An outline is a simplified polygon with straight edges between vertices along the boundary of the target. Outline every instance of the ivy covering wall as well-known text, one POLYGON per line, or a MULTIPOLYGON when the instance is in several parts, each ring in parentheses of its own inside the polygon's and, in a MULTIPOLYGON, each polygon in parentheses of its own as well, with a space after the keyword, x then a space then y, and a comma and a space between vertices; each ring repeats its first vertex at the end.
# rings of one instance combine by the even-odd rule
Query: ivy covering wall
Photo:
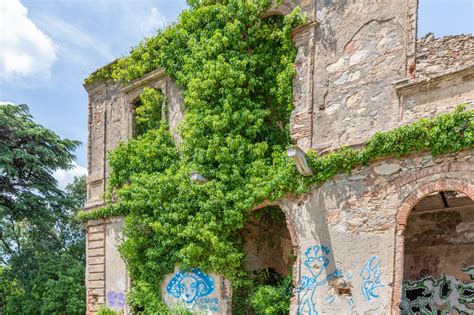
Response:
MULTIPOLYGON (((288 193, 297 194, 308 191, 310 186, 323 183, 340 172, 346 172, 380 157, 401 156, 425 150, 440 154, 472 147, 474 140, 474 112, 459 107, 455 112, 375 135, 364 149, 343 148, 321 157, 310 150, 307 157, 315 175, 307 177, 300 176, 285 150, 291 144, 288 125, 292 108, 292 84, 296 51, 291 38, 291 30, 305 22, 298 10, 286 16, 263 17, 270 4, 271 0, 241 1, 236 0, 200 1, 188 1, 189 9, 183 12, 179 21, 133 49, 130 55, 98 71, 86 80, 86 84, 109 79, 126 83, 162 66, 183 90, 186 114, 179 131, 183 142, 176 148, 161 110, 163 99, 156 90, 146 90, 141 100, 142 106, 137 118, 143 127, 137 137, 119 145, 108 157, 111 170, 105 208, 80 214, 83 220, 125 215, 124 230, 126 239, 119 249, 128 266, 133 285, 127 300, 136 310, 155 314, 168 312, 160 296, 160 285, 165 275, 173 271, 176 265, 186 268, 195 267, 222 275, 232 281, 234 290, 247 285, 247 275, 243 268, 245 256, 240 232, 251 208, 267 199, 276 200, 288 193), (198 171, 209 181, 200 185, 192 183, 189 178, 190 171, 198 171)), ((255 312, 267 314, 285 313, 287 303, 274 311, 264 311, 272 305, 258 306, 265 302, 263 289, 251 297, 255 312)), ((283 283, 282 294, 288 299, 287 289, 283 283)))

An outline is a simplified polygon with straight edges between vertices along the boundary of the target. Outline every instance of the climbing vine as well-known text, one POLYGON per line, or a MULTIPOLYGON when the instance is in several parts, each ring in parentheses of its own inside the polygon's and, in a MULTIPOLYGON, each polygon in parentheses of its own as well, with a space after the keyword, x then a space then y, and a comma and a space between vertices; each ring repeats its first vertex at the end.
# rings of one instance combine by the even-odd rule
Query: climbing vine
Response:
MULTIPOLYGON (((231 0, 195 0, 189 1, 189 9, 183 12, 178 23, 162 31, 133 49, 129 56, 118 60, 86 78, 86 85, 101 80, 112 79, 119 82, 129 82, 161 66, 182 87, 186 114, 179 131, 182 140, 176 148, 162 113, 164 98, 152 90, 144 91, 136 123, 141 127, 137 137, 119 145, 108 157, 111 170, 105 207, 91 212, 84 212, 79 216, 85 220, 126 214, 123 228, 126 238, 119 250, 125 259, 133 282, 127 301, 136 309, 150 313, 167 313, 166 307, 160 297, 160 287, 165 275, 173 271, 176 265, 186 268, 196 267, 222 275, 232 281, 236 290, 245 283, 246 275, 243 269, 244 253, 240 232, 252 207, 266 199, 277 199, 288 193, 304 193, 312 185, 322 183, 335 175, 384 156, 400 156, 429 149, 434 155, 472 147, 474 138, 474 113, 460 107, 453 113, 374 135, 363 149, 343 148, 322 157, 311 151, 307 155, 315 175, 308 177, 301 177, 284 150, 291 144, 288 125, 292 108, 292 82, 295 71, 293 65, 296 54, 290 31, 305 21, 297 10, 286 16, 263 16, 271 4, 270 0, 247 1, 231 0), (201 185, 192 183, 189 178, 190 171, 198 171, 209 180, 201 185)), ((251 305, 262 305, 264 295, 285 296, 287 291, 285 282, 282 289, 261 288, 251 299, 251 305)), ((276 302, 274 306, 281 310, 287 307, 276 302)), ((266 310, 273 305, 263 305, 266 310)))
POLYGON ((141 135, 152 129, 159 129, 160 125, 167 122, 163 121, 166 116, 167 109, 165 96, 163 94, 161 90, 157 90, 152 88, 145 87, 143 92, 140 96, 139 101, 135 105, 136 118, 135 119, 136 126, 135 127, 137 135, 141 135))
POLYGON ((137 110, 137 124, 142 127, 137 137, 119 146, 108 158, 112 169, 107 196, 107 206, 97 211, 83 214, 83 218, 99 217, 126 213, 124 232, 127 237, 120 250, 127 263, 134 284, 128 298, 133 307, 152 313, 164 313, 166 308, 160 298, 160 285, 165 275, 173 271, 177 263, 184 268, 195 267, 221 274, 231 280, 236 288, 245 276, 242 266, 244 257, 240 235, 248 210, 265 195, 259 191, 256 181, 272 167, 273 155, 290 145, 288 122, 292 107, 292 82, 295 71, 293 65, 296 54, 290 31, 304 21, 298 10, 286 16, 262 17, 271 4, 270 0, 248 1, 229 0, 225 1, 189 1, 190 8, 182 13, 179 22, 140 44, 126 57, 95 73, 85 81, 87 85, 105 79, 128 82, 162 66, 182 89, 186 114, 179 131, 182 140, 178 149, 174 144, 165 121, 152 125, 160 108, 154 92, 146 91, 137 110), (210 181, 199 186, 189 181, 190 171, 199 171, 210 181))

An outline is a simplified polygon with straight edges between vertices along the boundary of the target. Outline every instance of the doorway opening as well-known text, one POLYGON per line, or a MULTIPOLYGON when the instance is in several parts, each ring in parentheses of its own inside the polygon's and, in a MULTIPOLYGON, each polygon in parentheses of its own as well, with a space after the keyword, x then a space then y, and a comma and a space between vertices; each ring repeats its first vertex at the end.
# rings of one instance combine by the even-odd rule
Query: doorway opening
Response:
POLYGON ((402 314, 472 314, 474 310, 474 201, 461 192, 451 191, 441 191, 427 195, 413 207, 407 221, 404 239, 404 261, 402 299, 400 306, 402 314))
POLYGON ((284 213, 278 206, 269 206, 250 213, 241 233, 244 251, 246 255, 244 266, 248 276, 247 283, 237 290, 233 296, 233 309, 239 314, 263 314, 270 308, 274 310, 275 314, 288 314, 291 296, 293 292, 292 269, 295 260, 293 243, 284 213))

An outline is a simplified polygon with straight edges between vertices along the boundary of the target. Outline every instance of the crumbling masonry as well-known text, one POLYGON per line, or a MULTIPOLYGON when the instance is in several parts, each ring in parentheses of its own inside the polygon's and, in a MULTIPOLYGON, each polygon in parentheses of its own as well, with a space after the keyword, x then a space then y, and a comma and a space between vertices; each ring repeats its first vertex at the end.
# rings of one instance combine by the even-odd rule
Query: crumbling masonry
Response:
MULTIPOLYGON (((273 229, 249 222, 246 228, 247 236, 248 270, 257 270, 266 266, 283 274, 292 253, 297 257, 292 269, 295 288, 290 314, 361 314, 418 313, 468 314, 474 312, 474 150, 464 151, 435 158, 427 153, 396 159, 381 159, 367 166, 357 168, 349 174, 341 174, 305 195, 275 202, 285 215, 282 229, 273 229), (270 241, 267 245, 253 244, 252 240, 265 233, 270 241)), ((417 0, 371 1, 288 0, 267 14, 286 14, 298 5, 308 17, 307 24, 293 31, 293 39, 298 51, 295 63, 297 74, 294 80, 294 109, 291 119, 291 134, 294 143, 304 150, 312 148, 320 152, 328 152, 342 145, 359 146, 377 131, 382 131, 452 110, 458 103, 466 103, 471 110, 474 106, 474 39, 470 34, 437 38, 432 35, 416 40, 417 22, 417 0)), ((103 205, 102 197, 110 170, 106 162, 106 153, 134 134, 133 104, 146 86, 160 88, 168 99, 168 118, 175 140, 180 141, 175 129, 185 112, 180 92, 171 79, 158 69, 125 86, 103 81, 86 87, 89 96, 88 193, 87 210, 103 205)), ((115 218, 87 222, 87 312, 92 315, 102 303, 127 313, 124 296, 130 286, 126 268, 115 247, 120 241, 122 218, 115 218)), ((214 314, 231 314, 231 291, 229 283, 217 275, 208 275, 196 270, 193 275, 177 272, 168 276, 163 284, 163 299, 171 305, 180 299, 173 287, 188 276, 199 280, 206 288, 189 310, 207 309, 214 314)))

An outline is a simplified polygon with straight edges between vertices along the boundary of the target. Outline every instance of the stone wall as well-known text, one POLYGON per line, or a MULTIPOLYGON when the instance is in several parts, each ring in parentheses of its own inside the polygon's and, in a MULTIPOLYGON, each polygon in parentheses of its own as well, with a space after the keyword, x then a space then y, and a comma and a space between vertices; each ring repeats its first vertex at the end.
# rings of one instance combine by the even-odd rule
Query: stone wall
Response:
POLYGON ((474 36, 471 34, 448 36, 437 38, 431 33, 417 40, 416 64, 415 73, 416 78, 426 78, 436 76, 444 73, 457 71, 470 66, 474 66, 474 36))
POLYGON ((399 99, 399 112, 398 125, 406 124, 424 118, 429 118, 453 110, 457 105, 462 103, 466 104, 468 109, 474 109, 474 65, 457 71, 433 78, 425 78, 417 79, 406 82, 401 82, 395 86, 399 99))
POLYGON ((99 305, 105 304, 110 308, 119 311, 126 312, 125 295, 129 287, 129 282, 127 274, 126 266, 119 254, 117 248, 121 241, 122 236, 120 231, 123 223, 122 218, 110 218, 106 220, 95 220, 89 221, 87 225, 86 254, 87 259, 86 268, 87 304, 87 314, 92 314, 98 310, 99 305))
POLYGON ((298 49, 296 62, 297 76, 294 81, 294 99, 295 109, 292 116, 291 127, 293 141, 304 149, 312 147, 320 151, 337 147, 343 144, 351 145, 363 142, 376 131, 393 128, 398 122, 398 98, 392 84, 408 75, 408 64, 413 61, 416 31, 416 0, 399 0, 395 1, 316 1, 315 20, 294 32, 294 40, 298 49))
POLYGON ((108 82, 97 84, 88 88, 89 98, 89 126, 88 149, 88 172, 87 201, 86 208, 94 207, 102 204, 101 196, 105 189, 107 175, 109 171, 106 161, 107 153, 117 145, 119 141, 124 141, 132 134, 133 128, 133 117, 130 105, 127 102, 127 98, 119 89, 119 85, 108 82))
POLYGON ((86 262, 85 279, 87 291, 87 297, 86 314, 92 314, 98 310, 99 305, 105 304, 105 225, 101 222, 94 222, 90 221, 87 225, 86 250, 86 262))
MULTIPOLYGON (((168 121, 175 140, 179 143, 179 137, 176 130, 179 123, 184 115, 183 103, 181 92, 174 82, 160 69, 124 86, 110 82, 102 82, 86 88, 89 94, 89 124, 87 198, 85 209, 92 210, 103 205, 103 194, 106 189, 107 181, 111 170, 106 160, 107 155, 121 142, 126 140, 134 135, 134 104, 145 87, 152 87, 162 90, 167 99, 168 107, 168 121)), ((117 247, 120 242, 122 221, 120 217, 88 222, 88 228, 86 244, 86 260, 87 312, 91 314, 98 310, 99 305, 105 304, 112 309, 127 312, 125 301, 125 294, 129 287, 129 282, 126 267, 118 252, 117 247)))
POLYGON ((349 1, 328 2, 324 1, 317 2, 314 21, 310 19, 306 25, 294 31, 293 37, 297 50, 295 65, 297 74, 294 80, 294 100, 295 108, 292 114, 290 128, 293 142, 305 150, 311 148, 325 152, 343 145, 358 145, 364 142, 377 131, 388 130, 424 117, 431 117, 451 110, 459 103, 472 103, 474 99, 474 37, 467 35, 452 36, 435 39, 432 35, 416 41, 416 28, 417 0, 398 0, 394 1, 353 2, 349 1))
POLYGON ((382 160, 367 167, 361 167, 348 174, 340 174, 333 180, 311 190, 309 194, 296 198, 287 198, 279 203, 293 225, 298 245, 298 256, 295 265, 294 279, 296 297, 292 305, 291 314, 343 314, 357 313, 386 314, 398 310, 398 305, 401 299, 401 287, 403 276, 403 259, 404 241, 399 226, 404 226, 403 218, 414 205, 425 195, 434 191, 445 190, 462 191, 474 199, 474 150, 467 151, 443 157, 433 157, 428 154, 417 155, 399 160, 393 159, 382 160))

